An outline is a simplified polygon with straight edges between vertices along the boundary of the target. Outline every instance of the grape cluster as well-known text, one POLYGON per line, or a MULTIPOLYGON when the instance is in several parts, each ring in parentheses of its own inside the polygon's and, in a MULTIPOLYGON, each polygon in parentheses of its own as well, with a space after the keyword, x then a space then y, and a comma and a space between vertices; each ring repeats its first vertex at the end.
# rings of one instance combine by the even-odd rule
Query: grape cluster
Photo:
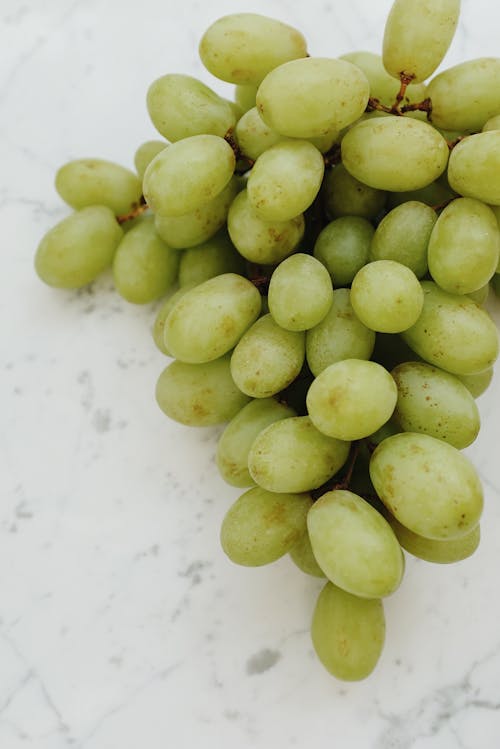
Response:
POLYGON ((204 34, 199 48, 202 61, 212 75, 235 85, 235 102, 223 98, 198 79, 170 73, 153 82, 147 94, 147 111, 163 139, 142 144, 135 154, 137 174, 107 161, 85 159, 67 163, 56 175, 56 190, 75 212, 47 233, 36 252, 36 272, 50 285, 67 288, 85 286, 111 265, 117 290, 129 302, 145 303, 166 297, 153 324, 154 342, 172 360, 158 378, 156 397, 162 411, 182 424, 200 426, 228 423, 218 442, 216 464, 226 482, 246 490, 224 516, 221 545, 231 560, 242 565, 262 566, 287 554, 304 573, 327 579, 314 611, 311 637, 320 660, 338 679, 361 680, 374 669, 383 647, 385 624, 381 599, 399 588, 405 567, 402 549, 431 562, 457 562, 473 553, 479 542, 482 489, 474 467, 461 451, 475 440, 480 426, 475 399, 488 386, 498 350, 497 330, 483 306, 490 284, 497 294, 500 284, 500 58, 470 60, 443 72, 426 84, 446 53, 458 22, 459 0, 396 0, 386 23, 382 55, 358 51, 338 59, 309 56, 302 34, 279 21, 247 12, 219 18, 204 34))

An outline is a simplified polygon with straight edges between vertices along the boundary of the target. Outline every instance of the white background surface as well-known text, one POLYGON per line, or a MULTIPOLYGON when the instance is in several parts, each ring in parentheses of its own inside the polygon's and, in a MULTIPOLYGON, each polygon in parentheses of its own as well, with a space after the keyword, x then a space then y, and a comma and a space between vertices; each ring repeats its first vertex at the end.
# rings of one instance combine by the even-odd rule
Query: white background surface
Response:
MULTIPOLYGON (((42 233, 69 212, 53 190, 54 172, 66 160, 83 156, 110 158, 131 167, 136 146, 156 134, 146 115, 145 94, 150 81, 169 71, 198 75, 222 92, 231 90, 203 71, 195 50, 202 32, 218 15, 245 10, 264 12, 296 25, 307 37, 311 54, 335 56, 356 48, 379 51, 389 0, 239 2, 78 0, 0 1, 0 199, 2 270, 1 310, 0 583, 0 748, 5 749, 118 749, 302 747, 310 743, 319 749, 492 749, 500 746, 500 613, 498 570, 500 559, 500 481, 498 465, 500 377, 479 401, 483 428, 470 453, 485 483, 486 500, 481 547, 473 558, 449 568, 408 559, 404 584, 386 603, 387 645, 375 673, 365 682, 347 685, 330 678, 313 656, 308 630, 312 607, 322 582, 304 577, 287 559, 265 569, 242 569, 229 563, 219 548, 218 531, 224 513, 238 493, 219 480, 213 462, 217 429, 193 430, 169 422, 157 408, 153 395, 156 378, 167 361, 153 346, 149 332, 155 308, 135 308, 116 297, 109 275, 82 293, 56 291, 42 285, 33 273, 33 255, 42 233)), ((461 25, 446 64, 477 56, 499 54, 500 7, 492 0, 464 0, 461 25)))

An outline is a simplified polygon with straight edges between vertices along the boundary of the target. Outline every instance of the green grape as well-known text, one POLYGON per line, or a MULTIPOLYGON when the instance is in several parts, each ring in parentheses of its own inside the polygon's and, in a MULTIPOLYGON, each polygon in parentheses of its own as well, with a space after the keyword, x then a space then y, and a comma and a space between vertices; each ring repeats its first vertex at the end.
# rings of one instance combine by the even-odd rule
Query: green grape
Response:
POLYGON ((256 95, 258 87, 258 84, 237 84, 235 87, 234 95, 236 103, 240 106, 244 113, 255 107, 256 103, 256 95))
POLYGON ((143 186, 145 199, 155 213, 166 216, 180 216, 194 211, 215 198, 231 180, 235 165, 235 158, 232 148, 223 138, 208 134, 189 137, 172 144, 157 155, 149 165, 144 176, 143 186))
POLYGON ((131 171, 115 163, 100 159, 78 159, 67 163, 57 171, 55 181, 56 190, 64 201, 76 209, 99 205, 108 207, 117 215, 127 214, 135 204, 140 201, 142 190, 140 179, 131 171))
POLYGON ((297 416, 276 421, 261 431, 252 444, 248 457, 248 469, 253 480, 264 489, 275 492, 306 492, 319 487, 334 475, 345 463, 349 454, 350 443, 326 436, 316 429, 308 416, 297 416))
POLYGON ((500 248, 500 231, 493 211, 480 201, 469 198, 461 198, 455 200, 444 208, 432 231, 428 248, 428 260, 430 273, 435 282, 446 291, 457 294, 465 294, 476 291, 488 283, 498 265, 500 248))
POLYGON ((446 70, 439 74, 429 83, 428 94, 432 101, 432 122, 438 127, 462 131, 479 131, 490 117, 498 114, 500 110, 500 93, 497 83, 500 72, 500 58, 480 58, 467 61, 446 70))
POLYGON ((404 117, 391 116, 364 121, 356 125, 345 134, 341 144, 342 160, 345 167, 355 178, 368 185, 378 189, 399 192, 419 189, 428 185, 443 173, 448 161, 449 150, 446 141, 432 126, 424 122, 404 117), (398 164, 405 164, 405 169, 398 168, 398 164))
POLYGON ((272 146, 259 156, 252 169, 247 184, 248 199, 258 217, 265 221, 287 221, 304 212, 313 202, 320 188, 324 172, 324 160, 317 148, 307 141, 303 140, 292 141, 288 140, 272 146))
POLYGON ((302 214, 287 221, 264 221, 257 216, 249 200, 247 190, 242 190, 236 197, 230 207, 227 219, 227 223, 229 234, 233 243, 241 255, 251 262, 261 265, 270 265, 277 264, 290 255, 297 247, 304 233, 304 218, 302 214))
POLYGON ((254 482, 248 470, 248 457, 252 444, 261 431, 276 421, 295 416, 294 410, 272 398, 263 398, 250 401, 231 421, 226 427, 219 440, 216 455, 216 461, 220 474, 225 481, 233 486, 242 487, 252 486, 254 482))
POLYGON ((187 286, 179 288, 166 299, 159 309, 153 324, 152 334, 154 342, 159 350, 167 356, 172 356, 171 353, 165 344, 164 335, 164 330, 165 322, 170 312, 180 299, 193 286, 187 286))
POLYGON ((471 556, 479 546, 480 538, 480 528, 479 524, 466 534, 458 538, 442 540, 430 539, 422 537, 408 529, 390 515, 388 520, 402 548, 403 548, 414 556, 429 562, 445 564, 458 562, 471 556))
POLYGON ((306 57, 282 64, 269 73, 261 84, 257 92, 256 103, 260 114, 269 127, 284 136, 303 138, 322 136, 333 129, 340 130, 356 120, 362 115, 368 102, 369 86, 365 75, 360 69, 346 61, 332 58, 306 57))
POLYGON ((306 531, 292 548, 289 553, 289 555, 292 560, 299 569, 306 574, 317 577, 323 578, 326 576, 319 566, 314 556, 308 532, 306 531))
POLYGON ((493 376, 493 368, 491 366, 479 373, 467 375, 455 375, 466 387, 474 398, 477 398, 484 393, 491 383, 493 376))
MULTIPOLYGON (((372 52, 361 51, 344 54, 340 56, 340 59, 347 60, 361 69, 367 77, 370 85, 370 96, 376 99, 385 106, 391 106, 395 103, 397 94, 399 93, 400 85, 393 76, 388 73, 384 67, 381 56, 372 52)), ((405 94, 404 103, 418 103, 425 99, 426 95, 426 89, 425 85, 421 83, 408 85, 405 94)))
POLYGON ((351 288, 351 303, 358 318, 368 327, 376 331, 388 333, 396 333, 408 329, 417 321, 421 313, 424 301, 424 295, 420 284, 414 273, 406 265, 390 260, 377 260, 367 264, 360 269, 353 280, 351 288))
POLYGON ((39 277, 48 285, 60 288, 78 288, 86 285, 95 279, 102 271, 111 266, 116 249, 123 236, 123 232, 110 208, 103 206, 90 206, 74 213, 64 219, 46 233, 39 244, 35 258, 35 269, 39 277))
POLYGON ((392 209, 382 220, 375 231, 369 253, 370 260, 391 260, 401 263, 411 269, 420 280, 427 272, 427 249, 431 233, 437 219, 437 213, 429 206, 419 201, 409 201, 401 204, 392 209))
POLYGON ((153 159, 157 155, 169 145, 166 141, 151 140, 143 143, 136 150, 134 157, 134 164, 139 177, 142 181, 145 172, 149 164, 153 159))
POLYGON ((202 134, 210 134, 222 137, 237 123, 234 113, 228 102, 199 80, 188 75, 178 74, 167 74, 156 80, 150 86, 147 93, 147 108, 154 126, 167 140, 174 142, 189 137, 202 134))
POLYGON ((398 387, 398 397, 394 417, 404 431, 423 433, 445 441, 458 449, 463 449, 475 440, 479 431, 480 421, 478 409, 472 396, 463 383, 453 375, 423 362, 407 362, 397 366, 391 373, 398 387))
POLYGON ((166 245, 156 233, 154 225, 154 220, 150 217, 133 228, 124 236, 117 248, 113 262, 113 275, 116 288, 119 294, 128 301, 137 304, 145 304, 163 296, 174 283, 177 277, 179 265, 179 254, 166 245))
POLYGON ((236 84, 258 84, 272 70, 286 61, 305 57, 307 53, 306 41, 300 32, 293 28, 272 18, 252 13, 239 13, 225 16, 214 22, 203 35, 199 47, 199 53, 204 66, 217 78, 236 84))
POLYGON ((325 317, 332 304, 333 296, 332 283, 328 271, 322 263, 309 255, 301 253, 296 253, 283 261, 273 272, 269 286, 268 297, 269 310, 277 324, 288 330, 297 331, 310 329, 320 323, 325 317))
POLYGON ((270 147, 283 140, 283 137, 275 132, 265 124, 260 116, 256 107, 254 106, 245 113, 238 122, 235 129, 235 136, 239 147, 243 155, 254 161, 270 147))
POLYGON ((355 314, 350 301, 350 289, 335 289, 333 293, 333 300, 329 311, 323 320, 316 326, 306 332, 306 354, 308 365, 316 377, 331 364, 346 359, 369 359, 372 354, 375 342, 375 333, 361 322, 355 314))
POLYGON ((492 130, 500 130, 500 114, 490 117, 485 123, 482 128, 482 132, 486 132, 492 130))
POLYGON ((312 549, 320 567, 331 582, 352 594, 364 598, 379 598, 392 594, 399 586, 404 572, 404 558, 398 541, 389 524, 380 513, 361 497, 347 490, 333 490, 324 494, 314 504, 308 514, 307 523, 312 549))
POLYGON ((483 133, 479 133, 468 137, 455 146, 451 153, 448 170, 449 185, 461 195, 495 205, 500 205, 500 131, 493 130, 483 133))
POLYGON ((498 334, 494 323, 488 313, 467 297, 446 292, 430 281, 423 281, 424 301, 422 312, 417 322, 410 328, 402 333, 402 337, 409 346, 427 362, 454 374, 463 375, 476 374, 490 367, 498 356, 498 334))
POLYGON ((384 209, 387 193, 364 184, 350 174, 343 164, 339 164, 327 172, 324 181, 324 191, 325 209, 329 218, 335 218, 345 216, 357 216, 369 219, 377 217, 384 209))
POLYGON ((387 72, 399 80, 401 73, 411 77, 414 82, 425 81, 439 66, 449 47, 457 26, 460 10, 460 0, 419 0, 418 9, 412 0, 394 0, 385 27, 383 45, 383 64, 387 72))
POLYGON ((466 295, 479 305, 483 306, 487 300, 489 293, 490 284, 487 283, 481 287, 473 292, 470 292, 466 295))
POLYGON ((165 323, 164 330, 165 344, 174 357, 184 362, 201 363, 216 359, 232 349, 260 314, 261 308, 261 297, 255 286, 245 278, 233 273, 226 273, 210 279, 192 288, 182 297, 171 311, 165 323))
POLYGON ((267 491, 258 486, 244 493, 231 507, 224 518, 221 529, 221 545, 228 557, 235 563, 247 566, 261 566, 275 561, 290 551, 306 530, 307 513, 312 503, 309 494, 278 494, 267 491))
POLYGON ((426 205, 432 208, 445 204, 457 196, 455 192, 451 190, 443 175, 442 177, 421 189, 416 190, 392 192, 388 194, 387 207, 392 209, 404 203, 415 201, 426 205))
POLYGON ((426 434, 404 432, 385 439, 375 450, 370 461, 370 476, 379 497, 396 519, 413 532, 426 538, 442 540, 456 538, 468 533, 477 525, 482 511, 483 501, 481 483, 473 466, 467 458, 453 446, 426 434))
POLYGON ((230 99, 224 98, 223 100, 228 104, 233 114, 236 125, 239 120, 243 116, 244 112, 243 108, 236 102, 230 99))
POLYGON ((254 398, 263 398, 271 396, 283 390, 297 377, 303 365, 305 353, 305 333, 289 331, 278 326, 269 313, 255 322, 242 337, 234 349, 231 360, 231 375, 241 391, 254 398))
POLYGON ((319 374, 310 387, 307 396, 307 408, 313 424, 324 434, 343 440, 356 440, 366 437, 381 427, 392 415, 397 399, 397 388, 390 374, 380 365, 375 362, 355 359, 347 359, 330 365, 319 374))
POLYGON ((239 186, 237 178, 233 177, 226 186, 215 198, 191 212, 180 216, 163 216, 156 214, 155 219, 156 231, 168 245, 175 249, 186 249, 200 244, 210 239, 224 226, 230 206, 237 194, 239 186))
POLYGON ((324 227, 318 236, 314 246, 314 255, 327 269, 335 286, 345 286, 351 283, 358 270, 366 264, 374 231, 373 227, 369 221, 359 216, 343 216, 331 222, 324 227))
POLYGON ((181 254, 179 268, 179 286, 200 284, 209 279, 225 273, 234 273, 243 275, 245 270, 243 258, 238 254, 225 231, 221 231, 213 237, 194 247, 187 249, 181 254))
POLYGON ((366 678, 374 669, 381 655, 385 638, 385 618, 381 599, 363 599, 349 593, 328 582, 322 590, 317 601, 313 616, 311 632, 314 649, 323 666, 335 677, 347 681, 358 681, 366 678))
POLYGON ((159 407, 169 418, 189 426, 209 426, 223 423, 230 420, 251 400, 236 387, 230 374, 230 355, 228 354, 220 358, 204 364, 192 364, 178 361, 174 361, 165 368, 159 377, 156 388, 156 397, 159 407))

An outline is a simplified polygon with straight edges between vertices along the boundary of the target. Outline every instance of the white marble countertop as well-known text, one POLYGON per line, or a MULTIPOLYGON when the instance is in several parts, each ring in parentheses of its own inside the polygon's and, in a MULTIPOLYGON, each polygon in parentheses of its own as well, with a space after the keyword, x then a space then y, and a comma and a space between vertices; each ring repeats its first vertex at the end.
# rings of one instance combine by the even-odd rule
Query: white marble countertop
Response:
MULTIPOLYGON (((261 570, 232 566, 219 548, 220 519, 238 493, 219 480, 213 462, 217 429, 191 430, 168 421, 154 404, 153 389, 165 361, 148 334, 155 309, 133 307, 116 297, 109 276, 80 293, 58 292, 42 285, 33 273, 33 255, 40 236, 68 212, 52 188, 55 169, 70 158, 99 155, 131 166, 136 145, 156 135, 144 109, 147 84, 165 72, 189 72, 210 81, 197 59, 196 46, 203 30, 219 15, 240 10, 263 12, 295 24, 306 34, 312 54, 337 55, 356 48, 378 51, 390 0, 311 0, 303 5, 285 0, 184 0, 178 4, 168 0, 0 0, 0 211, 2 238, 1 350, 0 549, 0 745, 1 749, 153 749, 305 747, 351 749, 496 749, 500 744, 500 507, 499 440, 500 374, 479 402, 483 427, 470 453, 484 480, 486 499, 481 547, 473 558, 452 566, 431 565, 408 558, 405 583, 386 603, 388 627, 385 651, 373 676, 359 684, 345 684, 331 679, 314 657, 308 630, 312 606, 322 582, 304 577, 287 559, 261 570)), ((499 54, 500 7, 492 0, 464 0, 461 24, 447 64, 475 56, 499 54)), ((491 303, 498 322, 500 305, 491 303)))

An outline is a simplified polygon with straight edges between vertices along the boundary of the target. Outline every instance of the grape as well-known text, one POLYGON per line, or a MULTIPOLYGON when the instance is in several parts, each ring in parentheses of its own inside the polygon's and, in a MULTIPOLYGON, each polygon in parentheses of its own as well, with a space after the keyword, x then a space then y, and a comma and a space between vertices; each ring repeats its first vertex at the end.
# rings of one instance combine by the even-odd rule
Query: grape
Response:
POLYGON ((500 130, 494 130, 483 133, 479 133, 466 138, 455 146, 451 154, 448 171, 448 177, 450 185, 460 195, 496 205, 500 205, 500 130))
POLYGON ((428 260, 430 273, 435 282, 446 291, 457 294, 464 294, 476 291, 489 282, 498 265, 500 248, 500 231, 493 211, 487 206, 477 200, 469 198, 460 198, 445 207, 433 228, 428 247, 428 260))
POLYGON ((427 362, 454 374, 463 375, 476 374, 490 367, 498 356, 498 336, 496 328, 488 313, 467 297, 446 292, 430 281, 423 281, 424 305, 418 321, 410 328, 402 333, 402 337, 409 346, 427 362))
POLYGON ((374 362, 355 359, 345 359, 329 366, 318 375, 310 387, 307 396, 307 408, 313 424, 324 434, 343 440, 354 440, 366 437, 383 425, 390 417, 396 404, 397 396, 397 388, 390 374, 381 366, 374 362))
POLYGON ((145 199, 155 213, 166 216, 179 216, 194 211, 215 198, 229 182, 234 172, 235 158, 232 148, 224 139, 214 135, 196 135, 173 143, 157 155, 150 163, 145 173, 143 186, 145 199))
MULTIPOLYGON (((358 51, 345 54, 340 56, 340 59, 347 60, 361 69, 367 77, 370 87, 370 96, 376 99, 386 106, 392 106, 395 102, 400 86, 398 81, 385 70, 381 55, 365 51, 358 51)), ((420 82, 416 84, 411 84, 407 87, 405 95, 405 102, 420 102, 426 98, 426 86, 420 82)))
POLYGON ((249 176, 247 185, 248 199, 257 216, 265 221, 287 221, 304 212, 314 200, 320 188, 324 171, 323 157, 316 147, 304 140, 278 142, 264 152, 257 160, 249 176))
POLYGON ((446 180, 444 174, 435 181, 425 187, 416 190, 393 192, 389 193, 387 203, 389 210, 410 201, 414 201, 422 203, 432 208, 443 205, 457 196, 455 192, 451 190, 449 185, 446 180))
POLYGON ((443 173, 447 164, 449 151, 446 141, 433 127, 424 122, 404 117, 391 116, 359 122, 344 135, 341 146, 343 165, 357 179, 374 188, 396 192, 420 189, 428 185, 443 173), (397 169, 395 165, 405 163, 405 169, 397 169))
POLYGON ((244 113, 255 107, 256 103, 256 95, 258 87, 258 84, 236 84, 234 94, 236 103, 240 106, 244 113))
POLYGON ((344 286, 351 283, 358 270, 366 264, 374 231, 373 226, 365 219, 358 216, 344 216, 331 222, 324 227, 318 236, 314 248, 314 255, 326 268, 336 286, 344 286))
POLYGON ((319 565, 331 582, 350 593, 365 598, 379 598, 389 595, 396 590, 401 581, 404 569, 404 560, 399 543, 390 526, 380 513, 358 495, 346 490, 334 490, 324 494, 314 504, 308 514, 307 523, 313 553, 319 565))
POLYGON ((299 138, 320 137, 333 129, 340 130, 356 120, 362 115, 368 102, 369 86, 365 75, 360 69, 346 61, 330 58, 310 57, 291 61, 281 65, 268 74, 259 87, 256 99, 257 108, 267 125, 281 135, 299 138))
POLYGON ((173 356, 185 362, 196 363, 207 362, 218 358, 233 348, 247 329, 257 318, 261 310, 261 297, 255 286, 244 277, 231 273, 226 273, 210 279, 188 291, 177 303, 170 313, 165 323, 164 332, 165 344, 173 356))
POLYGON ((216 462, 221 475, 227 483, 239 487, 252 486, 254 482, 248 470, 248 457, 252 444, 261 431, 276 421, 295 416, 295 412, 287 406, 272 398, 263 398, 250 401, 231 421, 225 429, 218 442, 216 457, 216 462))
POLYGON ((277 264, 290 255, 297 247, 302 238, 304 231, 304 218, 302 214, 287 221, 280 221, 266 222, 257 216, 248 198, 247 190, 243 190, 237 196, 230 207, 227 222, 229 234, 233 243, 242 256, 253 263, 262 264, 277 264))
POLYGON ((94 280, 102 271, 111 266, 116 249, 123 236, 123 232, 110 208, 103 206, 90 206, 76 212, 64 219, 46 233, 39 244, 35 258, 35 268, 39 277, 50 286, 69 289, 82 287, 94 280))
POLYGON ((307 56, 306 42, 301 33, 289 26, 274 19, 262 15, 250 13, 239 13, 221 17, 207 29, 200 42, 199 49, 201 60, 210 73, 223 80, 237 84, 258 84, 268 72, 287 61, 307 56))
POLYGON ((489 290, 490 286, 488 282, 475 291, 467 293, 467 296, 478 304, 483 307, 486 302, 489 294, 489 290))
POLYGON ((489 118, 499 113, 500 109, 500 93, 497 82, 500 75, 500 58, 480 58, 474 60, 470 60, 443 71, 430 82, 428 88, 428 95, 432 101, 432 121, 438 127, 462 131, 479 131, 489 118))
POLYGON ((238 179, 234 176, 226 186, 215 198, 191 212, 180 216, 167 216, 155 215, 155 222, 156 231, 167 244, 175 249, 186 249, 200 244, 208 240, 218 232, 225 224, 230 206, 239 189, 238 179))
POLYGON ((314 556, 308 532, 306 531, 295 545, 291 549, 289 553, 291 559, 302 572, 312 576, 324 578, 326 576, 319 566, 314 556))
POLYGON ((443 540, 457 538, 470 532, 479 521, 483 505, 482 488, 475 469, 465 456, 452 446, 429 435, 409 432, 404 432, 385 439, 375 450, 370 461, 370 475, 377 494, 397 520, 416 534, 432 539, 443 540))
POLYGON ((335 289, 333 293, 333 300, 329 311, 323 320, 315 327, 306 332, 306 355, 308 364, 314 375, 318 375, 331 364, 346 359, 369 359, 373 351, 375 340, 375 333, 361 322, 355 314, 350 301, 350 291, 346 289, 335 289))
POLYGON ((305 352, 305 336, 303 332, 288 331, 277 325, 270 314, 266 314, 258 320, 248 329, 234 349, 231 360, 231 372, 234 380, 241 391, 254 398, 263 398, 271 396, 286 388, 299 374, 304 360, 305 352))
POLYGON ((424 299, 424 294, 416 276, 408 267, 392 260, 378 260, 369 263, 359 270, 352 283, 351 290, 351 302, 354 310, 359 319, 368 327, 374 330, 387 333, 396 333, 408 329, 417 321, 421 313, 424 299))
POLYGON ((163 242, 156 233, 153 219, 150 217, 131 229, 123 238, 117 248, 113 263, 113 273, 115 286, 120 295, 128 301, 137 304, 145 304, 163 296, 176 280, 179 264, 179 254, 163 242))
POLYGON ((480 528, 479 524, 466 534, 458 538, 442 540, 428 539, 418 535, 406 528, 393 517, 389 515, 388 520, 401 546, 415 557, 431 562, 444 564, 458 562, 471 556, 478 547, 480 540, 480 528))
POLYGON ((361 680, 367 677, 374 669, 380 657, 385 638, 385 620, 382 602, 378 599, 363 599, 349 593, 328 582, 322 590, 317 601, 313 616, 311 631, 313 645, 318 657, 326 669, 337 678, 349 681, 361 680))
POLYGON ((140 179, 132 172, 121 166, 102 159, 79 159, 67 163, 58 170, 55 180, 56 190, 65 202, 76 209, 100 205, 108 207, 117 215, 127 214, 135 204, 139 202, 142 192, 140 179))
POLYGON ((142 181, 145 172, 149 164, 153 159, 157 155, 169 145, 164 141, 151 140, 143 143, 136 150, 134 157, 134 163, 139 177, 142 181))
POLYGON ((437 220, 436 212, 432 208, 421 202, 415 201, 408 201, 394 208, 381 220, 374 234, 369 253, 370 260, 391 260, 401 263, 411 269, 419 279, 427 273, 427 249, 432 230, 437 220))
POLYGON ((170 312, 180 299, 193 285, 186 285, 178 289, 167 298, 161 306, 157 313, 153 326, 152 333, 153 339, 158 349, 167 356, 171 356, 171 353, 165 344, 164 335, 164 330, 165 322, 170 312))
POLYGON ((324 190, 325 210, 329 218, 335 218, 345 216, 357 216, 369 219, 376 218, 383 210, 386 202, 387 192, 368 186, 351 175, 342 164, 339 164, 328 172, 324 181, 324 190))
POLYGON ((174 361, 165 368, 159 377, 156 388, 156 397, 159 407, 170 418, 188 426, 209 426, 223 423, 230 420, 251 400, 237 388, 232 379, 230 371, 230 355, 228 354, 220 358, 207 363, 196 364, 174 361))
POLYGON ((332 304, 333 298, 333 290, 331 280, 327 269, 317 260, 309 255, 301 253, 296 253, 283 261, 273 272, 269 286, 268 299, 269 310, 277 324, 288 330, 297 331, 310 329, 320 323, 325 317, 332 304))
POLYGON ((153 82, 147 91, 147 108, 152 121, 157 130, 169 141, 174 142, 192 136, 203 134, 210 134, 222 137, 237 123, 230 104, 199 80, 188 75, 176 74, 167 74, 153 82))
POLYGON ((398 387, 398 398, 394 414, 396 420, 405 431, 424 433, 443 440, 459 449, 463 449, 472 443, 478 435, 480 425, 479 412, 472 396, 463 383, 453 375, 422 362, 406 362, 396 367, 391 373, 398 387))
POLYGON ((256 438, 251 447, 248 457, 248 469, 253 480, 264 489, 275 492, 307 492, 320 486, 333 476, 344 464, 348 457, 350 443, 326 436, 316 429, 308 416, 299 416, 279 420, 266 427, 256 438))
POLYGON ((490 384, 493 376, 493 368, 491 367, 479 373, 467 375, 455 375, 461 381, 469 391, 474 398, 476 398, 483 394, 490 384))
POLYGON ((257 108, 253 105, 241 118, 238 122, 235 129, 235 136, 239 147, 243 155, 250 159, 255 160, 270 147, 283 140, 283 137, 275 132, 265 124, 258 112, 257 108))
POLYGON ((225 273, 234 273, 244 275, 244 259, 237 253, 226 232, 222 231, 213 237, 194 247, 187 249, 181 254, 179 266, 179 286, 200 284, 209 279, 225 273))
MULTIPOLYGON (((420 0, 417 10, 412 0, 395 0, 386 22, 383 43, 383 63, 386 70, 393 76, 399 79, 402 73, 409 76, 415 82, 425 81, 440 64, 447 51, 455 32, 460 12, 460 0, 420 0)), ((433 97, 429 90, 428 95, 433 97)))
POLYGON ((482 128, 482 132, 486 132, 492 130, 500 130, 500 114, 498 114, 489 118, 485 123, 482 128))

